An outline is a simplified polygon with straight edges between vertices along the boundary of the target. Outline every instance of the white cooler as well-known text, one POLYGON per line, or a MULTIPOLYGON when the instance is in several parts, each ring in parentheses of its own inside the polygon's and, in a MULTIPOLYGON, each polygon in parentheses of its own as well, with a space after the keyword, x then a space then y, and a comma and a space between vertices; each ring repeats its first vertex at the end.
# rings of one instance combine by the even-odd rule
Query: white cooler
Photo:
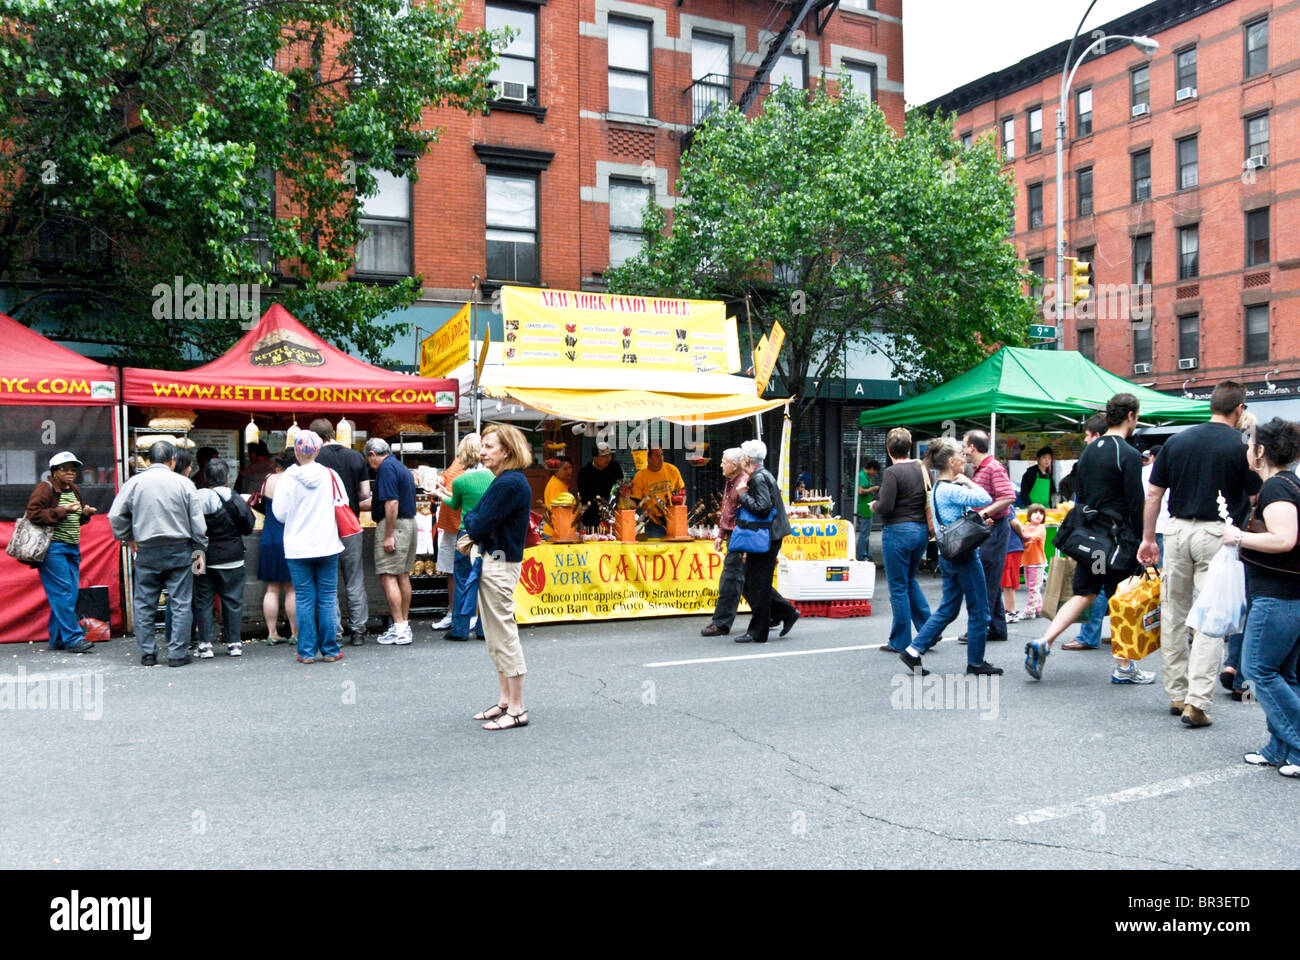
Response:
POLYGON ((791 560, 782 557, 777 564, 777 589, 784 598, 795 600, 869 600, 873 598, 876 568, 870 561, 840 560, 791 560))

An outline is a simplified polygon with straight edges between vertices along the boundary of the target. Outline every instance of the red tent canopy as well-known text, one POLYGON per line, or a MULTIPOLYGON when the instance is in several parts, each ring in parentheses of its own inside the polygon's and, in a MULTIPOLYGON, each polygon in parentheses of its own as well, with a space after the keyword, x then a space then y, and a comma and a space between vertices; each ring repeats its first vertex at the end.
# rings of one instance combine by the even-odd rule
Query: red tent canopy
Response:
POLYGON ((48 339, 6 315, 0 314, 0 404, 33 405, 71 405, 82 406, 115 404, 117 400, 117 372, 114 368, 88 359, 48 339))
POLYGON ((324 413, 453 413, 457 407, 458 381, 451 379, 422 378, 388 371, 349 356, 312 333, 277 303, 269 308, 258 323, 223 356, 203 366, 183 372, 128 368, 123 371, 125 403, 135 406, 286 412, 305 410, 324 413))

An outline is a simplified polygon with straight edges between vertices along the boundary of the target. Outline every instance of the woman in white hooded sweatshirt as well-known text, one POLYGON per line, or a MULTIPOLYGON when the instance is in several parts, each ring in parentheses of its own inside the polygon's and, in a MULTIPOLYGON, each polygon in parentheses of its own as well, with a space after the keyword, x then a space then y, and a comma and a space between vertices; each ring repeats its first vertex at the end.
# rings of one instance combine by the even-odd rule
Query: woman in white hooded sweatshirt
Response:
POLYGON ((300 431, 295 438, 294 449, 298 463, 281 474, 272 505, 273 514, 284 524, 284 551, 297 598, 298 632, 297 656, 300 663, 313 663, 317 659, 332 662, 341 659, 342 653, 336 637, 338 617, 337 590, 337 555, 344 550, 337 531, 334 507, 336 490, 343 490, 341 480, 334 471, 315 462, 323 441, 313 431, 300 431))

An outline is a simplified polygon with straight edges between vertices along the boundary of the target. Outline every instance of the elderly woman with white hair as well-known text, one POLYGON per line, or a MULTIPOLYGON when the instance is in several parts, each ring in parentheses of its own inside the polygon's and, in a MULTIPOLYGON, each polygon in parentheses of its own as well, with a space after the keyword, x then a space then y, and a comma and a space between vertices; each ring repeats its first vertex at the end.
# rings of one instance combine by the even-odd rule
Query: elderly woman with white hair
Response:
POLYGON ((785 512, 784 500, 775 477, 762 465, 768 452, 765 444, 757 439, 741 444, 742 470, 736 489, 738 504, 758 520, 737 519, 737 526, 752 529, 766 529, 769 533, 767 550, 763 552, 748 552, 746 556, 744 594, 753 612, 747 634, 736 638, 736 642, 766 643, 771 624, 779 621, 782 625, 780 636, 786 635, 800 616, 799 611, 774 589, 772 581, 783 538, 792 532, 785 512))
POLYGON ((337 595, 338 555, 343 550, 335 516, 335 502, 347 503, 342 482, 334 471, 315 462, 323 443, 321 436, 307 429, 296 434, 294 446, 297 463, 281 474, 272 505, 273 514, 284 524, 284 551, 297 599, 298 638, 297 657, 300 663, 310 664, 319 659, 329 662, 341 660, 342 652, 337 638, 338 610, 337 595))
MULTIPOLYGON (((728 634, 734 621, 742 592, 745 572, 745 553, 729 550, 725 556, 718 587, 718 597, 711 622, 701 630, 702 636, 710 637, 728 634)), ((743 457, 741 448, 735 447, 723 451, 720 465, 725 481, 718 523, 719 532, 713 548, 720 553, 735 527, 738 502, 737 487, 743 475, 741 468, 743 457)))

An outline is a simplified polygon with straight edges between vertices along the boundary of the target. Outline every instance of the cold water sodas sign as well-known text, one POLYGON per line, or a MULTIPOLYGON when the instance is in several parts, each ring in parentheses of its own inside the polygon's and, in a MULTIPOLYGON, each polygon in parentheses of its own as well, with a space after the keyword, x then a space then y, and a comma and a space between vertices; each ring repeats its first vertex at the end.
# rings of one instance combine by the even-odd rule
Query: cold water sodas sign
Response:
POLYGON ((792 533, 783 540, 781 553, 784 557, 794 560, 818 560, 851 559, 850 545, 854 543, 853 523, 840 519, 803 519, 791 518, 792 533))
POLYGON ((545 544, 527 549, 514 595, 516 619, 521 623, 573 620, 641 617, 662 614, 711 614, 717 601, 718 585, 724 558, 706 540, 681 543, 647 543, 627 544, 610 542, 564 545, 545 544))

